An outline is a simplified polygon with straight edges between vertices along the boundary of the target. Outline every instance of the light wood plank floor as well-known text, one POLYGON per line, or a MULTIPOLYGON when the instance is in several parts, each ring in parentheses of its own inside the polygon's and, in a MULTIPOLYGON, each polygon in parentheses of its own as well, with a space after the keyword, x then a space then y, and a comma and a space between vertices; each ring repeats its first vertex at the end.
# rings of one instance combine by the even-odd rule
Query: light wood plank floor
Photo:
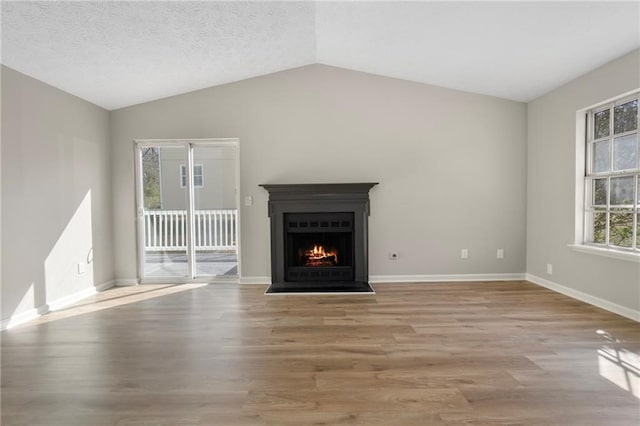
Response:
POLYGON ((632 321, 525 282, 480 283, 400 284, 376 285, 376 296, 263 296, 264 286, 211 285, 207 286, 142 286, 109 290, 72 308, 47 315, 35 322, 2 333, 2 425, 126 426, 159 425, 536 425, 640 425, 639 380, 640 326, 632 321))

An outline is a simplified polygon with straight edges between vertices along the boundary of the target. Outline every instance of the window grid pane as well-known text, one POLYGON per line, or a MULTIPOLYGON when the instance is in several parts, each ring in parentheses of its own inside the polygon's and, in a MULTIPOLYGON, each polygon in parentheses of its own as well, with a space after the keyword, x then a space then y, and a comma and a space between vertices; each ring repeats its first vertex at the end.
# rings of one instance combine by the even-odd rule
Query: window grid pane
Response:
POLYGON ((626 248, 632 248, 633 226, 633 215, 629 213, 617 213, 611 212, 609 219, 610 234, 609 239, 611 245, 626 248))
POLYGON ((605 178, 601 179, 593 179, 593 201, 592 205, 600 207, 606 207, 607 203, 608 195, 608 179, 605 178))
POLYGON ((613 149, 614 167, 612 168, 616 171, 625 170, 632 170, 637 167, 638 159, 638 145, 637 134, 614 138, 613 149))
POLYGON ((610 110, 607 109, 594 114, 594 122, 595 120, 594 129, 594 139, 598 139, 609 136, 610 132, 610 110))
POLYGON ((614 134, 619 134, 638 129, 637 128, 638 100, 634 100, 629 102, 619 105, 614 108, 614 134))
POLYGON ((637 214, 636 215, 636 228, 635 226, 636 231, 635 246, 636 250, 640 249, 640 213, 639 213, 637 214))
POLYGON ((592 227, 593 231, 593 238, 592 242, 598 244, 606 244, 607 242, 606 234, 607 222, 607 216, 606 212, 602 211, 596 211, 593 216, 593 223, 592 227))
POLYGON ((610 178, 610 206, 632 206, 634 197, 634 182, 635 180, 633 176, 628 176, 624 177, 610 178))
POLYGON ((593 144, 593 160, 592 169, 594 173, 598 173, 609 172, 610 170, 611 157, 610 152, 610 140, 604 140, 593 144))

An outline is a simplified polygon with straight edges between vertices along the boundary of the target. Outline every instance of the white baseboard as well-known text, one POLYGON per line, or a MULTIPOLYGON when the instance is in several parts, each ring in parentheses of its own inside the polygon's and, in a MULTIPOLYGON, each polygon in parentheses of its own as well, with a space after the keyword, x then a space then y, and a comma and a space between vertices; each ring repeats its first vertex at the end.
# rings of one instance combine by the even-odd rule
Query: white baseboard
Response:
POLYGON ((271 284, 271 277, 267 276, 255 276, 253 277, 241 277, 239 281, 240 284, 271 284))
POLYGON ((414 275, 378 275, 370 276, 370 283, 424 283, 447 282, 487 281, 502 281, 525 280, 525 273, 505 273, 503 274, 468 274, 414 275))
POLYGON ((96 287, 91 287, 86 289, 82 290, 47 303, 49 307, 49 311, 54 311, 62 309, 71 305, 85 298, 93 295, 97 293, 96 287))
POLYGON ((5 319, 0 322, 0 330, 5 330, 18 325, 31 321, 48 312, 49 312, 49 306, 45 304, 37 308, 33 308, 5 319))
POLYGON ((640 311, 635 310, 589 294, 565 286, 528 273, 526 275, 526 280, 538 285, 570 297, 595 306, 636 321, 640 322, 640 311))
POLYGON ((62 309, 90 296, 114 286, 115 280, 111 280, 104 283, 77 292, 52 301, 50 301, 36 308, 33 308, 5 319, 0 322, 0 331, 28 322, 37 318, 40 316, 50 312, 62 309))
POLYGON ((113 287, 116 285, 116 281, 115 280, 112 280, 99 284, 95 286, 95 290, 98 292, 101 292, 113 287))
MULTIPOLYGON (((510 273, 508 274, 466 274, 424 275, 384 275, 370 276, 369 283, 418 283, 441 282, 464 281, 502 281, 525 280, 525 273, 510 273)), ((242 277, 239 284, 271 284, 271 277, 267 276, 256 276, 252 277, 242 277)))
POLYGON ((139 282, 137 278, 123 278, 119 279, 115 279, 114 282, 114 286, 134 286, 139 284, 139 282))

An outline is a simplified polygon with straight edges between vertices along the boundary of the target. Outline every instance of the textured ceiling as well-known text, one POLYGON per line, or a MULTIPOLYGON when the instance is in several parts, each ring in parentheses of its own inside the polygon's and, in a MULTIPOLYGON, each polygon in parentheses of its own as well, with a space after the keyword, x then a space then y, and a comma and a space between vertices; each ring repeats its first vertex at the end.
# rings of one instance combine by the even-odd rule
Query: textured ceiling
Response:
POLYGON ((220 84, 274 72, 315 62, 315 30, 314 5, 310 3, 216 2, 2 2, 2 63, 19 71, 108 109, 113 109, 220 84))
POLYGON ((108 109, 113 109, 190 91, 313 63, 320 63, 516 100, 527 101, 640 46, 640 2, 531 2, 212 2, 10 2, 2 1, 2 63, 8 66, 108 109))

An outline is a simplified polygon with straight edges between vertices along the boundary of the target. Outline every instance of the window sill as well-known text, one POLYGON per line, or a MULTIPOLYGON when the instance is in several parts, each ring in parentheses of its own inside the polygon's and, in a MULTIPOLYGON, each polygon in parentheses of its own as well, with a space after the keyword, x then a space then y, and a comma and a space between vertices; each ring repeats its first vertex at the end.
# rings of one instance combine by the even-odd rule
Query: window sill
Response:
POLYGON ((583 253, 591 254, 600 256, 640 263, 640 253, 636 253, 628 252, 606 248, 597 247, 583 244, 569 244, 569 246, 572 250, 577 251, 583 253))

